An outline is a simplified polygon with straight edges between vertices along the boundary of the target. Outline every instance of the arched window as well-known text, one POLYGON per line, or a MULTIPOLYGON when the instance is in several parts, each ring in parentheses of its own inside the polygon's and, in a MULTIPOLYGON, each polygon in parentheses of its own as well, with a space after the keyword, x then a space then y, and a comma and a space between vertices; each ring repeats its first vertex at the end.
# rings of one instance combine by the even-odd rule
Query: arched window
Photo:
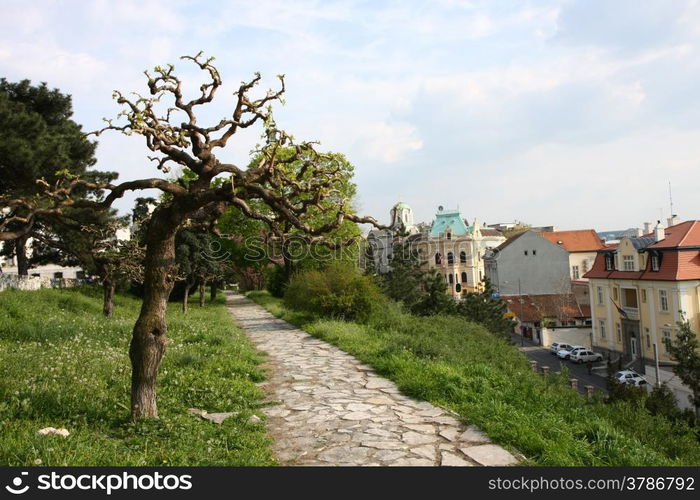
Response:
POLYGON ((460 263, 465 263, 467 262, 467 258, 466 253, 465 251, 461 251, 460 254, 460 263))
POLYGON ((452 252, 448 252, 447 257, 448 265, 453 265, 454 263, 454 256, 452 252))
POLYGON ((453 284, 453 276, 451 273, 449 276, 449 283, 452 284, 453 284))
POLYGON ((447 232, 446 234, 447 240, 451 240, 451 232, 447 232))
POLYGON ((435 254, 435 263, 436 265, 440 265, 441 263, 441 255, 439 252, 435 254))
POLYGON ((461 280, 463 283, 467 283, 468 281, 467 274, 466 272, 462 272, 461 275, 461 280))
POLYGON ((460 293, 462 289, 460 284, 458 282, 455 287, 455 291, 458 293, 460 293))

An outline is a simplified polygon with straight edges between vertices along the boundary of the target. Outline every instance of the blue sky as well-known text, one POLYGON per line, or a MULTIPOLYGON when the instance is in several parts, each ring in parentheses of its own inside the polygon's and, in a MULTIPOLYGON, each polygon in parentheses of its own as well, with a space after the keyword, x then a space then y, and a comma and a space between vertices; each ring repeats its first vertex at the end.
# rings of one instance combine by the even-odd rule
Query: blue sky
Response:
MULTIPOLYGON (((177 57, 202 51, 215 57, 226 86, 207 118, 218 120, 230 112, 232 87, 260 70, 264 88, 276 86, 275 75, 286 74, 286 106, 276 108, 276 122, 298 138, 320 140, 322 149, 343 152, 356 165, 360 212, 386 220, 388 209, 400 198, 413 206, 417 220, 431 220, 437 206, 459 207, 466 217, 488 223, 515 220, 570 229, 592 227, 599 230, 631 227, 669 215, 668 182, 672 182, 675 210, 683 219, 700 218, 700 46, 700 1, 694 0, 430 1, 305 1, 203 2, 143 0, 101 1, 0 1, 0 76, 44 82, 74 96, 75 119, 88 130, 100 127, 102 117, 114 117, 119 110, 111 98, 112 90, 144 91, 143 70, 171 61, 195 91, 199 74, 177 57)), ((100 169, 119 171, 123 180, 156 175, 140 138, 101 135, 98 156, 100 169)), ((226 152, 226 159, 244 165, 256 134, 245 135, 226 152)))

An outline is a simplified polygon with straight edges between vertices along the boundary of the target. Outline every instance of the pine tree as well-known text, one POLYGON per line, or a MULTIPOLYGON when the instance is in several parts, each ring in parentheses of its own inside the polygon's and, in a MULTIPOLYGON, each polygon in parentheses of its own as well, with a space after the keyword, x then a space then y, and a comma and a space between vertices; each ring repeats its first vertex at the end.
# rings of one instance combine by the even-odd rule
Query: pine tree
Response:
POLYGON ((457 305, 456 310, 458 314, 471 321, 480 323, 493 333, 505 339, 509 338, 510 332, 512 332, 514 323, 513 320, 505 316, 507 309, 506 303, 499 299, 494 297, 494 291, 488 279, 483 280, 483 290, 479 292, 470 292, 462 295, 462 299, 457 305))
POLYGON ((695 407, 696 415, 700 419, 700 343, 698 340, 697 334, 693 331, 689 321, 684 317, 677 323, 679 330, 675 340, 667 342, 667 348, 671 358, 677 363, 673 368, 674 374, 686 385, 691 389, 692 393, 691 401, 695 407))

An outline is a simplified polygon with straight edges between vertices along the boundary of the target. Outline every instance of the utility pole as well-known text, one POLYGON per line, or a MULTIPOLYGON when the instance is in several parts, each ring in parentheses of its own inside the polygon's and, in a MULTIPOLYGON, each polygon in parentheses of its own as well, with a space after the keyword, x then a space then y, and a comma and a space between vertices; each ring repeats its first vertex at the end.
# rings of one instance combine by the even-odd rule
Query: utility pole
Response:
POLYGON ((521 290, 521 280, 519 276, 518 281, 518 292, 520 304, 520 319, 521 327, 520 325, 521 331, 521 347, 524 346, 524 327, 523 322, 524 324, 523 317, 523 300, 521 290))
POLYGON ((661 386, 659 367, 659 363, 658 350, 657 343, 654 343, 653 346, 654 355, 655 363, 655 370, 656 386, 659 387, 661 386))

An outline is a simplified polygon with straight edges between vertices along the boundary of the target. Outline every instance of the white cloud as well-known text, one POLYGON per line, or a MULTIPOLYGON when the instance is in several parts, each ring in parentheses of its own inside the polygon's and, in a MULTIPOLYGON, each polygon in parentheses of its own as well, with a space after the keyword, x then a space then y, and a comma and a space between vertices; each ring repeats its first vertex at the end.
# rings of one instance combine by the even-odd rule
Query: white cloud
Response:
POLYGON ((416 128, 410 124, 398 122, 392 123, 383 121, 381 122, 372 122, 365 124, 355 142, 360 147, 367 159, 388 164, 394 164, 402 160, 407 155, 422 148, 424 143, 418 136, 416 128))

